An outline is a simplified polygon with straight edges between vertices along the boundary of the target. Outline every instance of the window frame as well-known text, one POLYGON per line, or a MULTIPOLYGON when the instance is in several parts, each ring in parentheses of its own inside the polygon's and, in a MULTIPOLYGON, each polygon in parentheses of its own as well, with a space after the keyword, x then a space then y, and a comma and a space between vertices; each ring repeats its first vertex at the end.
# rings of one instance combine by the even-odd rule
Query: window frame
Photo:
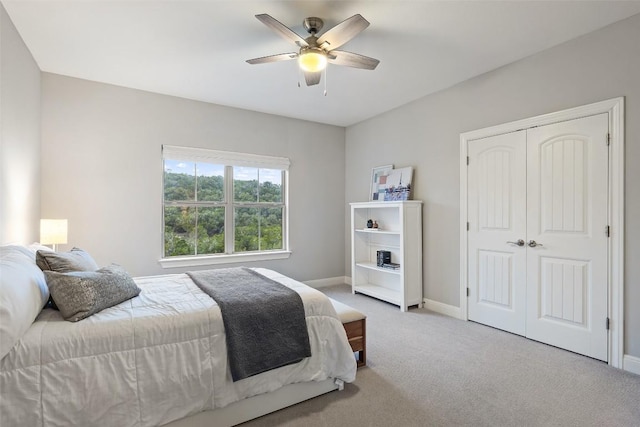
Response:
POLYGON ((290 162, 288 158, 198 148, 163 145, 161 158, 162 166, 162 185, 161 202, 162 208, 161 255, 159 261, 162 268, 172 268, 246 262, 282 259, 289 258, 291 253, 289 243, 289 168, 290 162), (217 254, 200 254, 165 257, 165 207, 172 205, 171 201, 166 202, 164 189, 165 173, 164 164, 166 160, 175 160, 225 165, 224 186, 224 201, 215 201, 175 203, 176 206, 212 207, 224 207, 225 252, 217 254), (257 207, 261 208, 282 207, 283 211, 282 237, 283 249, 233 252, 235 241, 235 207, 257 207), (234 202, 233 166, 263 169, 276 169, 282 171, 282 203, 234 202))

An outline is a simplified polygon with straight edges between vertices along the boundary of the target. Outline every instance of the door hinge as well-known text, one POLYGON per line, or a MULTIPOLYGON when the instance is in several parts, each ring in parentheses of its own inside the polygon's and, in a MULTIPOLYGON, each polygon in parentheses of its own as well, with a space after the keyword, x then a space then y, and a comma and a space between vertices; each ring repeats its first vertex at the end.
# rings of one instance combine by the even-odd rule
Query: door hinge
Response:
POLYGON ((466 296, 469 297, 470 295, 470 289, 468 288, 466 288, 466 296))
POLYGON ((610 328, 610 320, 607 316, 606 321, 606 329, 609 330, 610 328))
POLYGON ((470 229, 469 221, 468 223, 467 221, 466 228, 468 232, 470 229))
POLYGON ((610 146, 611 138, 611 136, 609 132, 607 135, 607 140, 606 142, 607 146, 610 146))
POLYGON ((610 237, 610 226, 606 226, 606 236, 609 237, 610 237))
POLYGON ((470 159, 468 155, 466 159, 466 164, 469 165, 470 159))

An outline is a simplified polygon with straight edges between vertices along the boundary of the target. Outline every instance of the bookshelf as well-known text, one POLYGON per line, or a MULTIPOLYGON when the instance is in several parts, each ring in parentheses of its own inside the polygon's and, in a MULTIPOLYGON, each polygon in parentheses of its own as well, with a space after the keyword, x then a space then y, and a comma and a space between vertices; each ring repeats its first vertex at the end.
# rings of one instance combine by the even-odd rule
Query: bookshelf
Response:
POLYGON ((423 303, 422 292, 422 201, 399 201, 397 202, 369 202, 351 203, 351 276, 352 292, 367 295, 399 306, 402 311, 406 311, 408 307, 416 305, 421 307, 423 303), (396 269, 377 266, 377 251, 389 251, 391 256, 390 261, 400 266, 396 269), (367 219, 377 220, 378 229, 367 228, 367 219))

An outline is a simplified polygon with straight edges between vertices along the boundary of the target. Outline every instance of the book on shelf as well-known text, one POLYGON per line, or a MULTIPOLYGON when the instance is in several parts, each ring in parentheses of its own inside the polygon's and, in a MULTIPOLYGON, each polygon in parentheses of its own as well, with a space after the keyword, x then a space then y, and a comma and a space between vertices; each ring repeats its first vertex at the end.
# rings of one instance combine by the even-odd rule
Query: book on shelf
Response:
POLYGON ((390 251, 382 250, 378 250, 376 254, 377 258, 376 262, 378 267, 382 267, 385 263, 390 263, 391 261, 391 253, 390 251))
POLYGON ((388 262, 386 263, 384 263, 380 266, 383 268, 393 269, 396 270, 400 268, 400 264, 396 263, 388 262))

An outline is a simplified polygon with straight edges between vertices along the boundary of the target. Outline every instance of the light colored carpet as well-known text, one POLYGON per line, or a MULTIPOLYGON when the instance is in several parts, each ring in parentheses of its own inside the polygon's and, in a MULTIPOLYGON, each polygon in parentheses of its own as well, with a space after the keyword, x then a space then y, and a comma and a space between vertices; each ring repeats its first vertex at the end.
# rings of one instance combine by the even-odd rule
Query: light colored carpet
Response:
POLYGON ((622 371, 595 360, 471 322, 465 322, 422 309, 414 309, 402 314, 397 307, 362 295, 352 295, 347 285, 322 288, 327 295, 362 311, 367 315, 367 366, 358 370, 356 381, 346 385, 343 392, 333 392, 243 424, 247 427, 278 426, 353 426, 640 426, 640 376, 622 371))

